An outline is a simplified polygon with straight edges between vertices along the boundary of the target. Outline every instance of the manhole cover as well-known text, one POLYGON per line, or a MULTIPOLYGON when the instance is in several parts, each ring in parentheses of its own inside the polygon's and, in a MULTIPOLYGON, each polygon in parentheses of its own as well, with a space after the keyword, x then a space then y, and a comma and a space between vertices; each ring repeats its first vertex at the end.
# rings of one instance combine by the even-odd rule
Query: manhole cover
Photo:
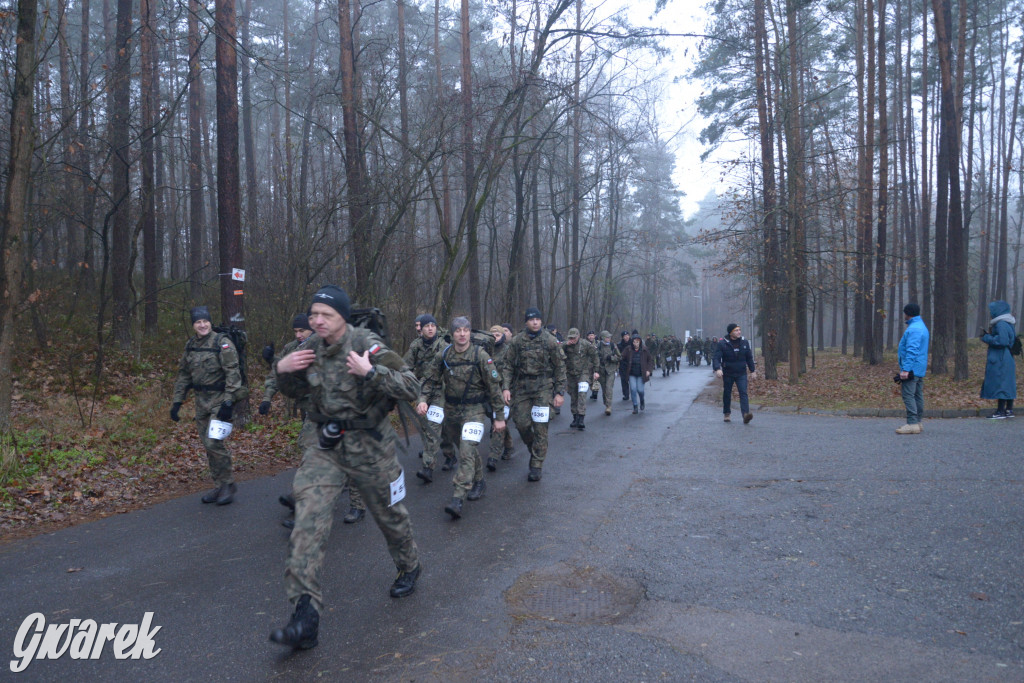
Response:
POLYGON ((643 595, 643 587, 636 581, 612 575, 591 567, 580 568, 561 564, 522 575, 505 595, 514 616, 571 623, 604 624, 614 623, 632 612, 643 595))

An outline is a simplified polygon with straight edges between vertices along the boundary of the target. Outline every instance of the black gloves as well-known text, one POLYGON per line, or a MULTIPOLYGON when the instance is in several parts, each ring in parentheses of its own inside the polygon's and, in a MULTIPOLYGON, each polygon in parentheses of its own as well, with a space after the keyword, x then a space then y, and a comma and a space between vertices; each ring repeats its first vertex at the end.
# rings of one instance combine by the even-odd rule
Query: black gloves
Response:
POLYGON ((179 402, 174 402, 170 411, 170 416, 173 421, 178 422, 180 418, 179 417, 179 411, 182 404, 179 402))
POLYGON ((270 411, 271 405, 271 401, 265 400, 259 404, 258 411, 260 415, 267 415, 270 411))
POLYGON ((262 351, 262 356, 266 363, 270 366, 273 362, 275 349, 273 341, 264 347, 262 351))
POLYGON ((231 420, 233 409, 233 404, 231 400, 226 400, 221 405, 217 413, 217 419, 226 422, 231 420))

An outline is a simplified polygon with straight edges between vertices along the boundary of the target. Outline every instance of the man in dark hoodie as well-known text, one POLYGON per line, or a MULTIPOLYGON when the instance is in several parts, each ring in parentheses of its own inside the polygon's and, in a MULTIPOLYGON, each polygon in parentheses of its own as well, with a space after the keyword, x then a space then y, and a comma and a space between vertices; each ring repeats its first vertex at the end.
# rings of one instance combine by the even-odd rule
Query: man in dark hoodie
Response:
POLYGON ((617 344, 620 355, 620 362, 619 369, 620 381, 622 392, 622 400, 630 400, 630 393, 628 375, 629 377, 629 369, 625 366, 621 356, 630 344, 631 336, 628 331, 622 330, 620 341, 617 344))
POLYGON ((748 368, 750 373, 749 379, 756 379, 755 367, 752 350, 748 341, 743 338, 740 326, 731 322, 727 327, 727 336, 718 342, 713 360, 713 368, 716 376, 723 379, 724 388, 723 399, 724 422, 730 422, 732 385, 735 384, 739 393, 744 425, 749 423, 753 416, 749 408, 748 387, 748 368))

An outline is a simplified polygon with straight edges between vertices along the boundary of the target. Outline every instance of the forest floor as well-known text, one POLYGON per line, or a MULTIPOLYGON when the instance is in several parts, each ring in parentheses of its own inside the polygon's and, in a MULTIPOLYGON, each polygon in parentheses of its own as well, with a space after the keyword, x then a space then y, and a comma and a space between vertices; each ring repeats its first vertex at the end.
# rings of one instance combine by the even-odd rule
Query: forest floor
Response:
MULTIPOLYGON (((108 351, 98 381, 94 372, 95 354, 86 335, 65 334, 51 340, 41 352, 17 358, 11 434, 0 436, 1 461, 9 464, 0 467, 0 542, 52 531, 81 522, 147 507, 158 502, 211 488, 205 453, 197 436, 189 399, 177 424, 168 418, 177 364, 186 336, 169 330, 128 355, 108 351)), ((758 379, 750 385, 754 404, 838 410, 900 405, 898 389, 892 379, 896 368, 894 355, 887 354, 884 363, 874 367, 836 352, 816 352, 799 384, 788 384, 788 365, 778 365, 778 380, 758 379)), ((290 414, 288 402, 278 394, 270 416, 253 415, 229 437, 236 476, 240 481, 271 475, 298 465, 299 455, 294 442, 302 423, 290 414)), ((977 398, 984 369, 984 347, 974 339, 970 348, 970 380, 959 382, 930 372, 926 381, 927 409, 988 409, 994 403, 977 398)), ((254 410, 262 396, 262 381, 267 369, 256 348, 249 348, 250 404, 254 410)), ((1024 363, 1017 363, 1018 383, 1024 387, 1024 363)))

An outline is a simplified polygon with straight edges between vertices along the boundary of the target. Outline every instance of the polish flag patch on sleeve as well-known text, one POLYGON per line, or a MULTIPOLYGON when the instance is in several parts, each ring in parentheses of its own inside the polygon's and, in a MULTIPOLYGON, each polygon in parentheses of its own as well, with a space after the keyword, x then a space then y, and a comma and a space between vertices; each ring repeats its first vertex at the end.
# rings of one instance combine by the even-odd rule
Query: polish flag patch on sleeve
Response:
POLYGON ((374 355, 380 351, 381 349, 381 345, 374 343, 368 350, 370 355, 374 355))
POLYGON ((493 364, 493 359, 489 358, 488 358, 486 362, 489 364, 493 364))
POLYGON ((228 342, 224 342, 221 348, 224 350, 226 350, 230 348, 230 344, 228 342))

